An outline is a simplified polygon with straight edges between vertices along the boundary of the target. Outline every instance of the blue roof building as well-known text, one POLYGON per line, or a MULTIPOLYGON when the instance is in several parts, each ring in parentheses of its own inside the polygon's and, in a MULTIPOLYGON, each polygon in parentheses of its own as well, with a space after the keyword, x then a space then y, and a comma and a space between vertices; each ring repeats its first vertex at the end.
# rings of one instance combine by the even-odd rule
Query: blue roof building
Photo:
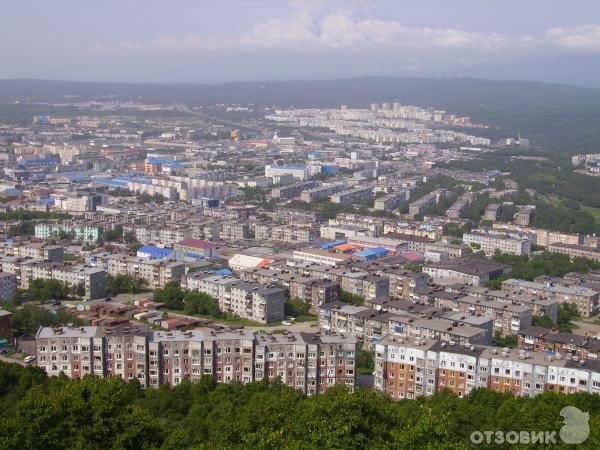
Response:
POLYGON ((329 250, 334 247, 338 245, 346 244, 348 242, 345 240, 337 240, 339 241, 335 241, 324 244, 320 246, 320 249, 325 250, 329 250))
POLYGON ((137 250, 137 256, 143 258, 158 259, 162 259, 169 258, 173 254, 173 250, 168 248, 163 248, 150 245, 144 245, 137 250))

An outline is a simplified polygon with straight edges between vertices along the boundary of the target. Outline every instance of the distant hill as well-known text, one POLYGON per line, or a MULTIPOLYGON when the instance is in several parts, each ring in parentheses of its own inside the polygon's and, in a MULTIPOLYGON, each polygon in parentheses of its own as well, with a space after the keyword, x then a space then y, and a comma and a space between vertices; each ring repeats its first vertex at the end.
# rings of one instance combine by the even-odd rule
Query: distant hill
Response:
POLYGON ((199 104, 219 102, 238 102, 285 106, 337 106, 342 103, 353 105, 364 105, 372 102, 393 101, 440 107, 475 104, 505 106, 532 104, 544 105, 575 101, 591 102, 590 96, 596 100, 600 99, 600 89, 581 88, 572 86, 525 81, 503 81, 461 78, 387 78, 372 77, 334 80, 257 82, 234 82, 211 85, 205 84, 156 84, 81 82, 19 79, 9 80, 0 80, 0 103, 19 101, 24 102, 60 102, 77 97, 83 100, 104 100, 112 96, 120 99, 150 102, 184 102, 190 104, 199 104))
POLYGON ((371 78, 312 81, 235 82, 212 85, 202 84, 153 84, 78 82, 39 80, 0 80, 0 114, 2 104, 20 101, 22 105, 31 102, 48 102, 57 103, 77 100, 104 100, 112 98, 150 103, 163 103, 180 102, 190 105, 197 105, 224 102, 250 103, 283 107, 337 107, 342 104, 365 106, 372 102, 393 101, 445 109, 453 113, 469 115, 477 121, 487 123, 500 129, 486 131, 491 138, 520 133, 547 149, 563 153, 600 151, 600 89, 526 81, 505 81, 462 78, 371 78))

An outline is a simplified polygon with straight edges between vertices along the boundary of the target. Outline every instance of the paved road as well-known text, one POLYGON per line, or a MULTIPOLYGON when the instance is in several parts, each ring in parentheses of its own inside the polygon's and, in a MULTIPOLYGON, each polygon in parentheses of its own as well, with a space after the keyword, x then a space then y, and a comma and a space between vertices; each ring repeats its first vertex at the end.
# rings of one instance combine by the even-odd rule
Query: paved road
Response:
MULTIPOLYGON (((6 362, 9 363, 15 363, 24 366, 28 365, 22 359, 12 358, 4 355, 0 355, 0 361, 6 362)), ((35 364, 35 360, 34 362, 30 363, 31 364, 35 364)))

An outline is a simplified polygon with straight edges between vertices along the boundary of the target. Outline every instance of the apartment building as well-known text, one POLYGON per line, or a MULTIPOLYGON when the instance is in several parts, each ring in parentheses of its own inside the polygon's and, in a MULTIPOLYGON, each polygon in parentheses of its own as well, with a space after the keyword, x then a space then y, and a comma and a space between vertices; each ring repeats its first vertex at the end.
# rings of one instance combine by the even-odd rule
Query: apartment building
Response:
POLYGON ((369 186, 367 187, 362 187, 338 192, 330 196, 330 201, 337 204, 346 205, 355 203, 359 203, 371 199, 373 196, 373 188, 369 186))
POLYGON ((256 240, 264 240, 290 242, 310 242, 316 239, 318 234, 316 228, 301 228, 290 225, 255 224, 254 229, 256 240))
POLYGON ((512 336, 517 335, 519 331, 532 325, 532 312, 530 308, 524 305, 506 303, 494 300, 486 300, 478 297, 468 296, 443 291, 433 294, 434 305, 439 308, 450 309, 450 310, 489 317, 492 319, 494 332, 499 333, 503 336, 512 336))
POLYGON ((279 335, 266 331, 197 329, 186 331, 151 331, 142 327, 89 327, 40 327, 36 335, 36 349, 38 364, 49 376, 57 376, 62 373, 70 378, 81 378, 87 374, 100 378, 115 376, 128 380, 137 379, 143 387, 157 387, 162 385, 177 386, 185 380, 196 381, 203 376, 210 376, 219 383, 240 382, 244 384, 265 379, 273 380, 279 376, 283 383, 308 395, 322 393, 340 382, 353 391, 356 377, 356 340, 353 336, 325 335, 318 333, 292 333, 279 335))
POLYGON ((549 245, 548 246, 548 251, 554 253, 559 253, 568 255, 571 259, 579 257, 584 258, 590 259, 595 261, 600 262, 600 249, 581 245, 562 243, 554 243, 549 245))
POLYGON ((212 258, 217 257, 217 247, 215 244, 205 241, 194 239, 185 239, 185 240, 174 243, 174 250, 177 255, 198 258, 212 258))
POLYGON ((277 187, 272 189, 270 193, 271 198, 282 201, 300 197, 303 191, 317 187, 319 183, 312 181, 306 181, 308 182, 299 183, 286 186, 277 187))
POLYGON ((84 298, 89 300, 105 296, 105 271, 100 269, 62 263, 46 261, 38 261, 13 257, 2 257, 0 260, 0 271, 14 274, 16 278, 17 286, 24 289, 29 288, 31 281, 37 279, 52 279, 63 282, 69 286, 76 287, 83 286, 84 290, 84 298))
POLYGON ((549 299, 534 295, 508 293, 508 292, 500 290, 492 290, 487 288, 457 284, 446 287, 446 291, 450 292, 459 293, 488 300, 494 300, 502 303, 523 305, 531 309, 532 316, 546 316, 556 323, 557 321, 559 302, 553 299, 549 299))
POLYGON ((553 330, 536 326, 532 326, 519 332, 518 339, 518 348, 529 352, 534 351, 544 352, 561 357, 576 357, 580 359, 587 359, 600 360, 600 340, 587 336, 553 330))
POLYGON ((483 286, 487 281, 509 273, 513 269, 508 265, 502 264, 492 261, 477 259, 466 259, 458 258, 456 259, 451 259, 437 263, 429 263, 423 266, 423 272, 430 276, 433 281, 438 284, 452 284, 459 283, 474 286, 483 286))
POLYGON ((425 338, 454 340, 461 343, 490 344, 492 337, 492 327, 489 319, 472 317, 467 314, 459 317, 446 318, 442 316, 440 311, 434 309, 433 312, 440 315, 435 317, 428 315, 421 316, 418 312, 412 312, 407 308, 403 310, 397 309, 393 312, 387 308, 387 304, 379 304, 376 309, 339 302, 335 302, 321 305, 319 309, 319 329, 325 332, 331 332, 342 333, 356 336, 363 344, 365 348, 372 349, 376 343, 389 336, 398 337, 408 336, 425 338))
POLYGON ((341 289, 344 291, 361 297, 367 301, 378 299, 389 298, 390 287, 390 279, 386 277, 377 275, 373 275, 363 272, 346 272, 340 277, 341 281, 341 289))
POLYGON ((491 203, 493 204, 488 204, 485 209, 483 216, 483 221, 488 221, 495 222, 498 218, 500 214, 501 210, 501 205, 496 203, 491 203))
POLYGON ((566 393, 584 392, 595 393, 600 392, 600 369, 595 360, 553 359, 543 353, 481 347, 473 345, 459 345, 454 342, 448 342, 417 339, 388 339, 376 345, 374 388, 378 390, 388 393, 395 399, 415 398, 421 396, 430 396, 442 389, 449 389, 461 398, 477 388, 485 388, 500 392, 509 392, 517 396, 527 396, 532 397, 547 391, 566 393))
POLYGON ((263 331, 256 333, 256 350, 254 371, 256 382, 263 379, 274 380, 279 377, 284 384, 298 390, 307 395, 312 395, 323 392, 339 383, 344 384, 352 393, 355 389, 356 367, 356 348, 357 340, 352 336, 316 333, 299 333, 277 334, 263 331))
POLYGON ((182 278, 181 284, 184 289, 195 290, 205 293, 216 299, 222 312, 233 314, 243 318, 263 323, 269 323, 283 320, 284 316, 285 291, 279 288, 271 287, 223 276, 200 273, 189 273, 182 278))
POLYGON ((16 292, 17 286, 17 279, 15 273, 4 272, 0 272, 0 302, 5 302, 9 301, 13 297, 16 292))
POLYGON ((102 328, 93 326, 85 327, 40 327, 36 335, 36 345, 37 365, 44 370, 50 376, 57 376, 62 373, 69 378, 83 378, 86 374, 101 378, 105 376, 104 333, 102 328))
POLYGON ((332 195, 345 189, 345 185, 342 183, 336 183, 329 185, 325 185, 302 191, 300 195, 300 200, 309 203, 318 200, 326 198, 332 195))
POLYGON ((229 222, 225 222, 220 224, 220 238, 226 240, 243 240, 251 238, 251 229, 249 223, 229 222))
POLYGON ((383 271, 383 275, 389 278, 389 294, 390 298, 409 300, 413 292, 426 288, 429 282, 429 278, 428 274, 421 272, 417 272, 401 269, 391 269, 383 271))
POLYGON ((453 220, 457 220, 461 219, 469 207, 475 194, 468 192, 459 197, 450 207, 446 212, 446 218, 453 220))
POLYGON ((530 225, 535 208, 535 206, 525 205, 527 206, 520 206, 514 217, 514 221, 516 225, 524 226, 528 226, 530 225))
MULTIPOLYGON (((144 327, 131 327, 126 325, 113 328, 109 327, 103 329, 104 338, 101 347, 100 342, 96 342, 94 350, 94 363, 96 374, 103 365, 103 377, 117 376, 129 382, 136 378, 143 388, 148 386, 148 330, 144 327)), ((84 332, 87 327, 83 327, 84 332)))
POLYGON ((59 238, 64 235, 73 241, 78 241, 88 243, 90 244, 102 239, 103 229, 101 226, 97 226, 86 224, 74 224, 70 225, 53 223, 46 223, 44 224, 36 224, 34 230, 35 237, 40 239, 59 238))
POLYGON ((276 283, 288 289, 290 298, 303 300, 310 306, 310 310, 315 313, 318 312, 318 307, 322 304, 339 300, 341 288, 339 283, 322 277, 313 277, 305 275, 279 271, 261 268, 251 268, 242 271, 240 274, 241 279, 262 284, 269 284, 276 283))
POLYGON ((463 242, 477 250, 482 251, 488 256, 492 256, 498 251, 502 253, 517 255, 530 255, 531 251, 531 239, 513 237, 506 235, 490 234, 476 231, 463 234, 463 242))
POLYGON ((329 266, 333 266, 346 265, 352 260, 352 256, 350 255, 338 253, 334 253, 324 250, 309 248, 304 248, 299 250, 295 250, 293 254, 293 259, 296 260, 310 263, 323 264, 329 266))
POLYGON ((43 243, 23 242, 25 243, 0 243, 0 256, 13 256, 19 258, 29 258, 37 260, 41 260, 57 262, 63 262, 64 258, 64 247, 56 245, 51 245, 43 243))
POLYGON ((124 225, 123 228, 124 232, 132 232, 135 236, 138 242, 145 245, 150 244, 161 245, 167 247, 171 247, 176 243, 188 239, 192 237, 192 229, 186 225, 172 226, 161 226, 133 225, 124 225))
POLYGON ((504 292, 519 294, 530 294, 557 301, 560 303, 571 303, 576 305, 578 313, 585 317, 589 317, 599 311, 598 299, 599 301, 599 295, 598 291, 576 286, 572 287, 560 286, 539 283, 516 279, 509 279, 502 282, 501 287, 504 292))
POLYGON ((429 208, 437 204, 439 200, 447 195, 447 190, 443 189, 439 189, 418 199, 413 202, 409 206, 409 215, 412 217, 422 213, 429 208))
POLYGON ((292 175, 296 179, 303 181, 308 178, 308 171, 306 166, 288 166, 266 165, 265 168, 265 177, 271 178, 277 176, 292 175))
POLYGON ((399 207, 402 203, 408 199, 409 195, 409 191, 405 191, 395 192, 375 199, 374 204, 374 209, 380 211, 391 211, 399 207))
POLYGON ((179 281, 185 272, 185 264, 181 262, 173 260, 163 260, 142 258, 125 254, 109 254, 104 258, 108 274, 113 276, 122 275, 126 275, 143 280, 146 286, 152 289, 162 288, 168 283, 172 281, 179 281))

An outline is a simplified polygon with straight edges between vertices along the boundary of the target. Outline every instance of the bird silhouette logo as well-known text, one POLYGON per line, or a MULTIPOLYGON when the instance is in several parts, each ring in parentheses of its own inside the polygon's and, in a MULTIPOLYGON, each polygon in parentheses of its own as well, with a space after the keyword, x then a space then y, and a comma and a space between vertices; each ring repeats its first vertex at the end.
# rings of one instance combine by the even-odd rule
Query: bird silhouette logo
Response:
POLYGON ((567 444, 580 444, 584 442, 588 439, 590 433, 589 422, 590 417, 589 412, 584 412, 573 406, 566 406, 561 409, 560 414, 564 419, 564 423, 560 430, 559 434, 562 441, 567 444))

